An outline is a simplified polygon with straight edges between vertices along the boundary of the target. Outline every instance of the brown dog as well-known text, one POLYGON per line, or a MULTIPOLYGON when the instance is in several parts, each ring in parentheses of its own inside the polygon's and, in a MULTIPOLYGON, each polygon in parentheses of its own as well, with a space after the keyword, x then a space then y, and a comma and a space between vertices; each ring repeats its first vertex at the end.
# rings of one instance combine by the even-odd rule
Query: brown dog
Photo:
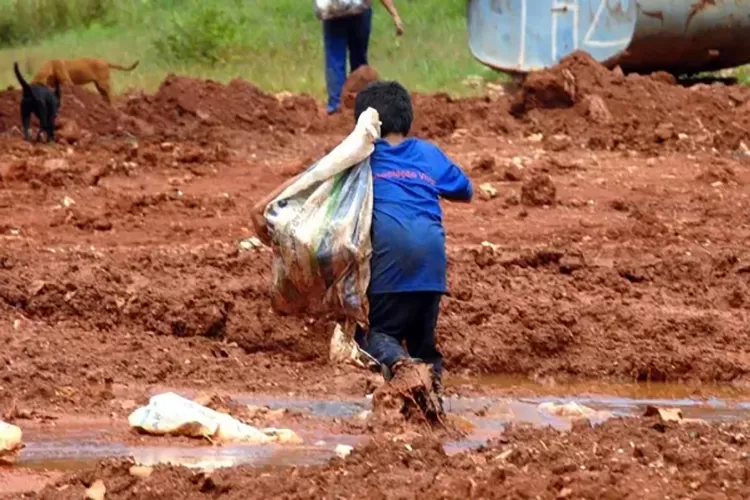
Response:
POLYGON ((126 67, 110 63, 100 58, 80 58, 67 60, 59 59, 49 60, 42 66, 33 78, 32 83, 45 85, 49 87, 54 87, 56 83, 83 85, 93 82, 99 92, 106 102, 111 103, 110 69, 115 69, 125 71, 132 71, 138 65, 139 61, 134 62, 130 67, 126 67))

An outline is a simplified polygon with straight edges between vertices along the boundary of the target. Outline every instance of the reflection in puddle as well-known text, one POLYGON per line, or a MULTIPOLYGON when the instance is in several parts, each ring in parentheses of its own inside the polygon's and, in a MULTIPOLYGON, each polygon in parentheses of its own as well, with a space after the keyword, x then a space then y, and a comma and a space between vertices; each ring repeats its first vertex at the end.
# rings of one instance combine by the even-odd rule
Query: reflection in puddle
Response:
POLYGON ((327 434, 324 440, 307 440, 312 444, 295 446, 267 445, 249 445, 237 444, 217 446, 133 446, 120 443, 108 442, 102 439, 103 432, 89 432, 85 437, 79 433, 69 434, 51 439, 29 439, 17 465, 33 469, 75 470, 96 464, 99 460, 110 457, 131 457, 137 464, 149 466, 160 464, 170 464, 205 470, 243 465, 267 466, 310 465, 323 463, 334 456, 334 450, 337 444, 357 445, 361 438, 357 436, 327 434))
POLYGON ((686 383, 632 383, 587 381, 564 383, 544 383, 536 382, 524 377, 505 375, 490 375, 477 378, 466 378, 458 376, 450 376, 451 385, 467 384, 471 386, 505 393, 542 395, 565 397, 591 395, 615 396, 635 400, 658 399, 692 399, 700 395, 709 395, 714 398, 727 399, 741 398, 750 395, 750 389, 726 384, 720 384, 700 383, 696 384, 686 383))
MULTIPOLYGON (((288 445, 158 446, 132 446, 103 439, 104 428, 78 429, 57 430, 50 434, 35 430, 25 435, 26 448, 22 452, 19 464, 26 467, 65 470, 78 469, 93 464, 106 457, 132 457, 138 464, 149 465, 165 463, 203 469, 243 465, 268 466, 310 465, 323 463, 334 456, 334 450, 337 444, 356 445, 366 437, 329 434, 318 430, 300 433, 306 444, 297 446, 288 445)), ((717 398, 695 399, 684 397, 673 399, 659 397, 656 392, 640 398, 616 396, 556 396, 521 398, 481 397, 455 397, 446 399, 446 410, 468 420, 474 425, 473 433, 464 440, 447 443, 445 447, 449 454, 484 445, 490 439, 499 435, 508 424, 513 423, 549 426, 563 430, 570 428, 571 420, 538 410, 542 402, 566 403, 573 401, 597 411, 607 412, 612 416, 640 416, 648 405, 681 408, 685 417, 716 421, 744 419, 750 417, 750 402, 728 402, 717 398)), ((243 404, 308 411, 313 417, 328 419, 349 419, 370 408, 370 401, 365 398, 350 400, 289 399, 253 396, 235 396, 234 400, 243 404)), ((604 412, 591 420, 595 425, 607 418, 604 412)))
POLYGON ((366 409, 370 409, 370 401, 366 398, 346 400, 331 400, 288 398, 290 399, 256 396, 233 395, 232 399, 240 404, 256 406, 267 406, 272 410, 284 408, 292 410, 307 411, 313 416, 318 417, 343 418, 352 418, 366 409))

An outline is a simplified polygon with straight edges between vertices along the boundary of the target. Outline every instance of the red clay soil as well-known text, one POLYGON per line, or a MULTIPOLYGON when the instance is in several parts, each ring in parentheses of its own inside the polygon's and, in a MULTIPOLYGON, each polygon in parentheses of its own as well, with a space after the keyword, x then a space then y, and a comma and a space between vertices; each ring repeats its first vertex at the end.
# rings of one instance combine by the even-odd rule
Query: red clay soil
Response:
POLYGON ((38 493, 14 498, 62 500, 82 498, 86 488, 98 480, 103 482, 109 500, 152 499, 345 498, 487 498, 509 499, 532 498, 551 500, 564 498, 599 499, 641 498, 645 500, 671 498, 701 499, 706 498, 741 499, 750 496, 748 424, 665 424, 650 418, 612 420, 594 428, 582 420, 570 432, 512 426, 499 438, 480 450, 447 456, 439 442, 419 437, 390 439, 376 438, 344 459, 335 459, 325 466, 261 469, 243 467, 206 474, 176 467, 158 467, 146 478, 135 477, 128 472, 132 464, 125 461, 106 461, 92 469, 68 475, 38 493))
MULTIPOLYGON (((744 87, 679 87, 661 76, 621 78, 577 54, 551 70, 528 78, 521 96, 501 100, 415 95, 415 134, 435 140, 479 185, 490 183, 498 192, 467 205, 445 205, 450 294, 444 299, 438 333, 449 373, 514 374, 542 381, 559 381, 567 378, 745 383, 749 382, 750 208, 748 159, 737 141, 745 138, 744 87), (580 108, 594 94, 597 124, 580 108), (699 141, 697 119, 713 134, 707 143, 699 141), (512 116, 510 99, 521 99, 524 109, 512 116), (542 93, 544 81, 556 91, 542 93)), ((110 111, 94 93, 79 88, 65 93, 61 120, 76 121, 84 138, 57 145, 32 145, 19 140, 16 91, 0 93, 0 318, 1 365, 0 403, 67 411, 119 411, 117 399, 164 386, 361 395, 372 389, 365 374, 329 367, 327 354, 332 325, 323 319, 278 317, 269 310, 270 253, 239 242, 253 235, 248 213, 258 198, 332 147, 351 129, 351 116, 326 118, 321 106, 306 97, 273 97, 238 79, 226 85, 172 75, 154 95, 126 95, 110 111)))
POLYGON ((610 72, 582 51, 567 56, 557 67, 529 75, 512 107, 514 114, 535 130, 549 135, 563 133, 591 148, 661 150, 665 147, 683 149, 704 148, 737 149, 742 141, 747 142, 750 132, 750 117, 747 104, 750 94, 744 86, 729 86, 719 83, 709 86, 701 84, 687 88, 677 85, 673 77, 660 73, 644 76, 633 74, 626 76, 618 69, 610 72))
POLYGON ((236 130, 246 130, 269 134, 278 133, 301 134, 322 129, 322 122, 317 103, 311 97, 301 96, 275 97, 265 93, 250 83, 240 79, 233 80, 227 85, 212 81, 169 75, 154 96, 137 95, 128 97, 123 111, 150 123, 161 129, 190 129, 197 126, 212 127, 226 127, 236 130))
POLYGON ((363 65, 349 75, 342 90, 341 99, 342 106, 346 109, 353 109, 357 94, 371 83, 375 81, 379 80, 379 73, 371 66, 367 65, 363 65))

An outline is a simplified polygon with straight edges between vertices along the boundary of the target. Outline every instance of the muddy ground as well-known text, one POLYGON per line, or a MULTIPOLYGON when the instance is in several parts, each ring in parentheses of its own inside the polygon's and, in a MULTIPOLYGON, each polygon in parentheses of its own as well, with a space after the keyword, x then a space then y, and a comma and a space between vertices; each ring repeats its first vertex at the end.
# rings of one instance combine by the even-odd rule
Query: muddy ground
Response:
MULTIPOLYGON (((270 250, 241 243, 253 235, 248 212, 258 198, 332 148, 352 127, 350 112, 329 118, 315 100, 306 96, 268 95, 240 79, 226 85, 170 75, 155 95, 125 94, 110 108, 87 89, 64 88, 58 145, 34 145, 21 141, 17 91, 0 92, 0 407, 8 420, 33 422, 56 415, 123 418, 149 395, 164 389, 347 398, 371 393, 378 380, 354 368, 329 366, 327 355, 332 325, 324 320, 275 316, 269 307, 270 250)), ((679 85, 669 75, 625 76, 575 54, 559 67, 532 76, 514 94, 461 100, 445 95, 415 95, 415 135, 437 142, 472 177, 477 195, 472 205, 444 204, 449 258, 449 296, 444 299, 438 332, 454 394, 486 393, 476 382, 478 376, 501 375, 531 380, 551 389, 571 381, 700 382, 699 394, 710 395, 715 384, 744 394, 750 374, 750 89, 722 84, 679 85)), ((448 459, 434 443, 414 444, 416 456, 372 444, 347 461, 296 472, 284 486, 258 470, 233 470, 207 482, 178 469, 158 471, 147 494, 122 476, 123 466, 107 463, 97 473, 122 486, 121 498, 198 498, 227 494, 241 499, 259 488, 295 498, 318 497, 330 485, 330 496, 347 497, 358 484, 377 497, 467 495, 516 498, 592 498, 609 484, 619 499, 632 495, 660 498, 724 492, 725 498, 744 497, 745 461, 700 468, 667 454, 674 445, 721 463, 747 451, 744 441, 732 448, 718 426, 702 429, 698 438, 680 428, 656 434, 646 422, 611 422, 564 437, 544 430, 510 432, 500 447, 448 459), (614 457, 619 446, 630 460, 605 470, 579 468, 614 457), (500 467, 494 460, 511 442, 520 458, 500 467), (508 485, 489 493, 486 483, 508 485), (373 463, 385 471, 373 477, 373 463)), ((64 480, 76 491, 92 472, 64 480)), ((63 498, 59 490, 46 490, 40 498, 63 498)))

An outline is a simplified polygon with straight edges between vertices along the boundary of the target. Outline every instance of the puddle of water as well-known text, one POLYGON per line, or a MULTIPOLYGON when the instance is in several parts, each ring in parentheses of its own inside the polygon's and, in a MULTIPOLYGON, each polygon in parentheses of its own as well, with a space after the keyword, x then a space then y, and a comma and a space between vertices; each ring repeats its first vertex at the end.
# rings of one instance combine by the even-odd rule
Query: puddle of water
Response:
POLYGON ((95 465, 99 461, 105 458, 133 458, 137 464, 150 466, 160 464, 180 465, 191 468, 206 469, 244 465, 253 465, 258 466, 311 465, 323 463, 334 456, 334 449, 338 444, 357 445, 362 437, 330 434, 321 439, 320 433, 314 436, 305 436, 306 445, 252 445, 234 444, 219 446, 135 446, 101 440, 101 433, 94 432, 85 437, 66 436, 49 439, 36 440, 32 437, 28 440, 17 464, 30 469, 71 471, 95 465))
POLYGON ((725 384, 658 383, 640 383, 604 382, 588 381, 564 383, 539 383, 520 376, 500 375, 491 375, 474 378, 468 378, 457 376, 451 376, 448 381, 452 385, 468 384, 493 391, 517 393, 522 392, 545 395, 566 397, 592 395, 618 396, 633 399, 675 399, 696 398, 701 395, 724 399, 732 399, 746 397, 750 397, 750 388, 741 388, 725 384))
MULTIPOLYGON (((728 402, 717 398, 699 399, 677 399, 655 398, 632 399, 624 397, 608 396, 557 397, 556 396, 516 399, 487 397, 481 398, 453 398, 445 402, 448 411, 463 416, 473 423, 476 429, 464 440, 446 443, 446 453, 451 454, 485 445, 489 439, 500 434, 509 423, 549 426, 562 430, 568 430, 571 425, 571 419, 550 414, 539 410, 539 404, 547 402, 561 403, 576 402, 597 411, 606 412, 615 417, 630 417, 642 415, 648 406, 654 406, 666 408, 680 407, 684 417, 701 419, 711 422, 741 420, 750 418, 750 402, 728 402), (475 415, 481 409, 486 416, 475 415)), ((608 417, 605 413, 590 419, 594 425, 604 422, 608 417)))
MULTIPOLYGON (((21 454, 19 465, 31 468, 65 470, 79 469, 93 464, 105 457, 132 457, 139 463, 146 465, 165 463, 207 469, 240 465, 271 466, 308 465, 323 463, 334 455, 334 448, 339 444, 355 445, 366 437, 337 435, 314 430, 298 430, 306 443, 298 446, 256 445, 192 446, 135 446, 114 442, 111 438, 104 439, 103 434, 112 428, 111 422, 109 426, 92 424, 88 427, 55 428, 49 431, 34 429, 25 435, 26 447, 21 454)), ((455 453, 483 445, 490 439, 499 435, 509 423, 524 423, 539 426, 551 426, 562 430, 570 428, 570 419, 549 414, 538 409, 542 402, 564 403, 573 401, 596 410, 609 412, 614 416, 640 416, 648 405, 681 408, 685 417, 700 418, 709 421, 724 421, 750 418, 750 402, 728 401, 716 397, 695 399, 685 395, 669 398, 661 396, 673 388, 657 388, 655 383, 638 397, 625 397, 620 390, 616 396, 591 395, 591 385, 587 385, 589 392, 580 396, 565 396, 555 395, 525 398, 481 397, 454 397, 446 399, 446 409, 451 413, 468 419, 475 427, 471 435, 460 441, 446 443, 447 453, 455 453)), ((372 406, 368 398, 343 400, 303 399, 241 395, 232 398, 243 404, 296 409, 310 412, 314 417, 349 419, 372 406)), ((591 420, 595 424, 604 422, 606 415, 591 420)))
POLYGON ((232 399, 241 404, 256 406, 266 406, 273 410, 284 408, 301 411, 308 411, 313 417, 346 418, 351 418, 357 415, 371 406, 370 401, 366 398, 343 400, 308 399, 290 398, 285 398, 242 395, 232 395, 232 399))

